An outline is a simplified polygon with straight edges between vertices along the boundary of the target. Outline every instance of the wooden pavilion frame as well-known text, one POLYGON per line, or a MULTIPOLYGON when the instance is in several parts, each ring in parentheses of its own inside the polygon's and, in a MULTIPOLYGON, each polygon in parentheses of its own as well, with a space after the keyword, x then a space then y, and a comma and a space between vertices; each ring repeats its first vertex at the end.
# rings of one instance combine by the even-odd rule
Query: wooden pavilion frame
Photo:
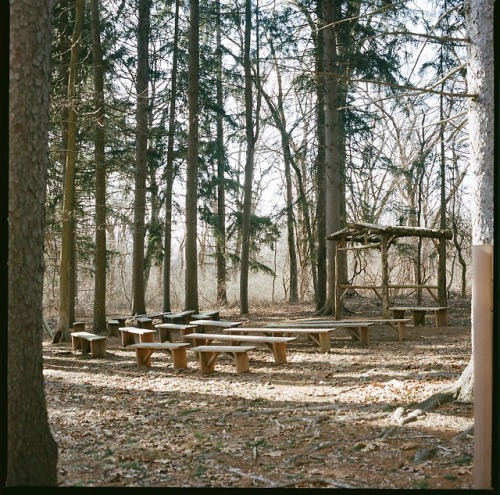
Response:
POLYGON ((341 315, 341 302, 349 289, 372 289, 382 301, 383 318, 389 317, 390 297, 390 289, 427 289, 432 296, 437 299, 431 290, 438 289, 440 283, 446 283, 446 281, 438 280, 438 285, 419 284, 403 285, 395 285, 390 283, 389 276, 388 251, 391 245, 400 237, 415 237, 437 239, 440 243, 452 239, 452 233, 447 230, 402 226, 386 226, 379 224, 357 223, 349 223, 345 228, 326 237, 327 240, 336 241, 335 252, 335 318, 339 319, 341 315), (341 251, 354 250, 361 249, 379 249, 381 256, 382 278, 380 285, 370 285, 358 286, 341 284, 339 256, 341 251))

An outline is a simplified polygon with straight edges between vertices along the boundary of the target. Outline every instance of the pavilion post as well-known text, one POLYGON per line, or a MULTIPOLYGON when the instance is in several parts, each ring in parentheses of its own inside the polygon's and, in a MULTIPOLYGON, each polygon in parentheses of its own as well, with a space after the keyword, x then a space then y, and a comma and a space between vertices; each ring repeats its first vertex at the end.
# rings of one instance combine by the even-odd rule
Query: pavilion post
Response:
POLYGON ((389 317, 390 298, 389 293, 389 274, 388 251, 388 239, 386 234, 381 234, 381 252, 382 274, 382 293, 383 315, 384 319, 389 317))

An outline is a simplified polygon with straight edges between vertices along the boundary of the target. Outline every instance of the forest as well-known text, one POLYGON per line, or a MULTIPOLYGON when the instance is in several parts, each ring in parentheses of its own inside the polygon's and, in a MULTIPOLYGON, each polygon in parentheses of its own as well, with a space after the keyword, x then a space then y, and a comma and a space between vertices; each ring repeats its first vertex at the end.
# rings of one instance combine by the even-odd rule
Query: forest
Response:
POLYGON ((494 158, 493 79, 493 0, 338 0, 163 0, 44 0, 35 5, 10 3, 8 350, 7 455, 6 486, 118 486, 151 487, 488 489, 499 480, 491 464, 493 365, 493 163, 494 158), (230 343, 212 347, 212 340, 230 343))
MULTIPOLYGON (((468 168, 466 56, 462 2, 340 2, 334 5, 305 1, 275 2, 143 2, 58 2, 55 8, 48 178, 44 303, 48 313, 59 314, 58 330, 66 333, 76 316, 92 314, 96 333, 104 333, 106 313, 144 314, 149 311, 237 306, 244 315, 256 304, 312 302, 325 314, 331 311, 333 244, 324 239, 351 222, 449 229, 453 234, 444 257, 446 292, 463 296, 469 291, 468 276, 471 247, 468 168)), ((432 246, 419 246, 414 242, 400 245, 391 269, 394 283, 408 277, 435 284, 438 261, 432 246)), ((342 262, 355 268, 342 277, 371 279, 378 276, 368 256, 361 253, 342 262)))

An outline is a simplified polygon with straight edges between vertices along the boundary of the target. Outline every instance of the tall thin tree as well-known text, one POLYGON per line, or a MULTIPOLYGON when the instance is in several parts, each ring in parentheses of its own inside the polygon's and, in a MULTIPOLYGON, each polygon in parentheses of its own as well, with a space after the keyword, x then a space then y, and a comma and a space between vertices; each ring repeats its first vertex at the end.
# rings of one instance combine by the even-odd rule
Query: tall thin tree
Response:
POLYGON ((95 148, 94 152, 95 162, 95 226, 96 230, 95 237, 94 265, 95 269, 94 279, 95 283, 94 296, 94 319, 93 328, 95 333, 100 334, 104 333, 106 329, 106 174, 105 151, 105 110, 104 87, 104 75, 103 58, 101 42, 101 26, 98 0, 90 0, 92 32, 92 48, 94 72, 94 86, 95 128, 95 148))
POLYGON ((245 0, 245 7, 244 59, 244 72, 245 86, 244 90, 245 108, 246 136, 246 157, 244 179, 244 191, 242 221, 242 235, 240 277, 240 314, 245 314, 249 312, 249 296, 248 296, 250 252, 250 226, 252 203, 252 194, 255 142, 255 137, 253 125, 253 100, 251 64, 250 52, 251 48, 252 18, 252 4, 251 0, 245 0))
POLYGON ((59 314, 57 330, 54 336, 54 342, 65 341, 69 340, 69 328, 72 323, 71 318, 71 309, 74 304, 74 290, 72 290, 72 272, 75 259, 74 253, 75 235, 75 221, 74 216, 75 186, 77 144, 77 86, 80 48, 84 11, 84 0, 75 0, 75 20, 72 41, 70 64, 70 72, 68 84, 68 104, 67 149, 64 182, 61 245, 59 300, 59 314))
POLYGON ((146 199, 147 155, 148 133, 148 96, 149 74, 149 43, 150 21, 150 0, 139 0, 138 7, 137 54, 137 69, 136 92, 137 96, 136 119, 136 153, 135 176, 134 211, 133 258, 133 278, 132 282, 133 298, 132 314, 146 314, 145 293, 144 268, 145 228, 146 199))
POLYGON ((197 187, 198 171, 199 103, 199 36, 200 16, 198 0, 190 0, 189 52, 188 61, 188 116, 189 124, 187 150, 186 195, 186 201, 185 216, 186 220, 185 267, 185 309, 198 311, 199 307, 198 296, 197 247, 197 219, 198 191, 197 187))
POLYGON ((165 221, 164 244, 163 283, 163 311, 167 312, 171 310, 171 294, 170 290, 171 278, 172 220, 172 210, 174 171, 174 154, 176 111, 177 85, 178 49, 179 41, 179 14, 180 0, 176 0, 175 6, 174 23, 174 34, 172 60, 171 83, 171 88, 169 106, 168 135, 165 180, 166 184, 165 201, 165 221))

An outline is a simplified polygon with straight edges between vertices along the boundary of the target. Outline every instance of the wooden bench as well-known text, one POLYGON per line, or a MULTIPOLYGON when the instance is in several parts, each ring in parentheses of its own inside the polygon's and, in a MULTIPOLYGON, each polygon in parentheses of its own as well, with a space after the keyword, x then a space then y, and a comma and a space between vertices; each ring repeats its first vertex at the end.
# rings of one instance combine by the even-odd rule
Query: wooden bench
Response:
POLYGON ((434 312, 435 316, 435 321, 436 327, 443 327, 448 326, 448 311, 449 307, 435 307, 413 306, 402 306, 398 307, 393 307, 389 308, 392 313, 394 319, 400 319, 404 318, 405 312, 408 311, 412 312, 413 318, 414 326, 420 326, 425 325, 425 316, 426 312, 434 312))
POLYGON ((136 317, 136 320, 138 328, 151 329, 153 329, 153 320, 149 317, 136 317))
POLYGON ((266 350, 270 350, 274 354, 275 363, 279 364, 287 362, 286 353, 286 347, 287 343, 296 339, 296 337, 271 336, 259 335, 239 335, 224 333, 220 334, 198 333, 188 333, 185 337, 191 341, 192 338, 194 346, 209 345, 214 341, 229 341, 229 345, 239 345, 243 343, 252 343, 262 345, 266 350))
POLYGON ((107 323, 107 329, 108 337, 113 337, 118 336, 118 331, 120 326, 120 322, 118 320, 114 319, 110 319, 107 323))
POLYGON ((112 316, 114 317, 110 317, 108 321, 115 320, 119 322, 119 327, 125 327, 126 325, 126 320, 128 319, 127 317, 117 316, 112 316))
POLYGON ((162 323, 154 326, 159 330, 159 339, 161 343, 166 341, 173 342, 172 335, 172 331, 179 331, 181 336, 181 341, 186 343, 185 335, 189 333, 194 332, 197 327, 196 325, 186 324, 162 323))
POLYGON ((73 330, 73 332, 81 332, 85 331, 85 322, 83 321, 77 321, 79 322, 74 322, 72 326, 73 330))
POLYGON ((119 329, 121 333, 122 343, 122 347, 137 343, 136 341, 138 338, 139 343, 143 343, 147 342, 149 343, 154 341, 154 335, 157 331, 153 329, 145 329, 134 327, 123 327, 119 329))
POLYGON ((88 332, 71 332, 72 342, 72 350, 74 351, 81 350, 82 354, 88 354, 90 351, 93 358, 106 357, 106 343, 107 337, 98 335, 88 332))
POLYGON ((191 347, 190 350, 197 353, 201 371, 202 374, 214 372, 216 358, 222 353, 231 356, 236 366, 236 373, 238 374, 250 371, 249 370, 249 363, 248 352, 256 348, 252 346, 223 346, 205 345, 203 346, 199 346, 191 347))
POLYGON ((347 323, 351 324, 364 323, 373 323, 371 324, 383 323, 387 324, 394 330, 395 330, 398 336, 398 340, 401 341, 405 340, 406 336, 406 323, 410 322, 412 319, 404 318, 399 319, 391 318, 385 319, 381 318, 377 318, 371 319, 367 318, 362 320, 333 320, 329 321, 323 320, 312 320, 300 321, 300 323, 315 324, 315 323, 328 324, 332 324, 334 325, 340 323, 344 324, 347 323))
POLYGON ((205 311, 198 314, 193 314, 192 313, 191 318, 199 320, 204 319, 219 320, 220 318, 220 311, 218 310, 211 310, 209 311, 205 311))
POLYGON ((203 333, 215 329, 213 328, 222 329, 233 328, 242 325, 243 322, 239 322, 226 320, 210 320, 202 319, 200 320, 192 320, 188 323, 198 326, 199 333, 203 333))
POLYGON ((194 310, 188 310, 176 313, 172 313, 163 315, 163 318, 164 322, 171 323, 188 324, 192 314, 196 313, 196 311, 194 310))
POLYGON ((224 329, 222 332, 234 334, 252 334, 259 333, 268 336, 287 336, 285 337, 304 335, 320 348, 321 352, 327 352, 331 350, 330 336, 331 328, 282 328, 258 327, 254 328, 246 327, 239 327, 237 328, 232 328, 224 329))
MULTIPOLYGON (((332 322, 304 323, 297 323, 287 322, 268 325, 268 327, 285 327, 289 329, 297 328, 300 329, 327 329, 330 331, 341 328, 348 330, 362 345, 368 345, 369 341, 369 328, 373 323, 370 321, 340 321, 336 320, 332 322)), ((330 338, 328 333, 323 339, 330 338)))
POLYGON ((154 343, 144 342, 130 345, 131 348, 135 348, 136 352, 136 359, 138 367, 151 367, 151 355, 158 350, 165 350, 171 355, 174 369, 182 369, 187 368, 187 362, 186 347, 189 347, 189 343, 154 343))

